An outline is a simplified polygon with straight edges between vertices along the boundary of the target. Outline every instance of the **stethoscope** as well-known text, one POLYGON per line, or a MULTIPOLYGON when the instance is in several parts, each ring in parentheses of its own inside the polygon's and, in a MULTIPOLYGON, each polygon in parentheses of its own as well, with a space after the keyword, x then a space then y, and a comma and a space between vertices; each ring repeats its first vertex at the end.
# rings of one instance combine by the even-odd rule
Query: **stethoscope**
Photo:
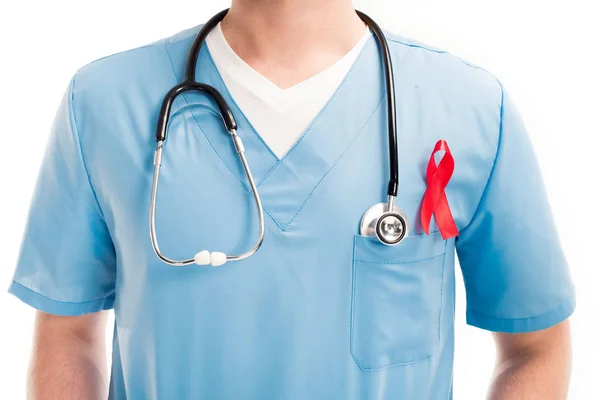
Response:
MULTIPOLYGON (((150 230, 152 245, 157 256, 164 262, 172 266, 185 266, 193 264, 218 266, 230 261, 240 261, 252 256, 260 247, 264 238, 264 217, 260 197, 245 155, 242 140, 237 134, 237 125, 230 108, 221 94, 211 86, 194 81, 198 57, 201 47, 210 31, 224 18, 229 9, 222 11, 213 17, 204 25, 195 38, 188 56, 184 81, 173 88, 166 95, 161 106, 156 133, 157 146, 154 157, 154 174, 152 188, 150 210, 150 230), (229 133, 244 169, 254 197, 259 225, 259 234, 254 246, 244 253, 233 255, 205 250, 198 252, 193 258, 182 260, 173 260, 161 253, 158 244, 155 223, 156 201, 163 150, 172 106, 177 96, 188 91, 204 92, 214 99, 220 111, 225 127, 229 133)), ((366 211, 361 220, 360 227, 360 235, 377 237, 382 244, 390 246, 399 244, 408 234, 409 228, 407 217, 394 203, 398 187, 398 159, 394 80, 389 49, 383 32, 373 20, 362 12, 356 11, 359 17, 366 23, 376 36, 384 64, 387 100, 389 147, 390 178, 387 193, 387 202, 375 204, 366 211)))

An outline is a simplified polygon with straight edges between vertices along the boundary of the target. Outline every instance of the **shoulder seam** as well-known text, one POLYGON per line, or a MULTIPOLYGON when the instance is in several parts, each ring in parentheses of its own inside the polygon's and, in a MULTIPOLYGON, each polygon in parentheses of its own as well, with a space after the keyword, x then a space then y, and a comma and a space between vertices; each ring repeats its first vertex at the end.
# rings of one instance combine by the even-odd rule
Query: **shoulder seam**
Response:
POLYGON ((77 73, 85 68, 103 60, 107 59, 132 52, 139 50, 141 50, 160 45, 166 39, 161 39, 159 40, 148 44, 133 48, 121 51, 111 54, 102 57, 89 62, 77 70, 77 73))
POLYGON ((94 199, 95 205, 99 214, 104 221, 105 219, 102 209, 98 200, 96 192, 92 184, 89 173, 87 165, 85 159, 83 149, 81 142, 74 109, 74 101, 75 83, 76 75, 71 80, 70 88, 69 105, 70 121, 71 127, 79 148, 79 152, 81 159, 82 164, 92 195, 94 199))
POLYGON ((474 220, 482 206, 483 201, 486 195, 492 178, 496 167, 502 138, 505 98, 505 91, 503 85, 496 79, 501 91, 501 97, 499 111, 499 120, 498 133, 497 146, 493 162, 487 180, 476 208, 469 222, 465 226, 464 228, 459 231, 459 236, 460 233, 468 228, 474 220))
MULTIPOLYGON (((186 35, 179 38, 176 41, 172 40, 174 36, 178 35, 176 34, 170 37, 166 38, 162 40, 165 44, 166 47, 166 43, 176 43, 176 42, 188 39, 191 37, 195 37, 197 34, 197 32, 192 32, 188 35, 186 35)), ((195 27, 189 28, 189 30, 192 30, 198 27, 200 27, 204 25, 202 24, 195 27)))
POLYGON ((170 53, 167 47, 167 43, 166 40, 163 44, 163 48, 166 54, 168 60, 171 66, 171 69, 175 78, 176 82, 178 79, 178 78, 174 64, 170 53))
POLYGON ((477 65, 471 63, 449 52, 444 50, 431 48, 423 45, 411 43, 397 39, 393 38, 388 38, 388 40, 410 48, 416 48, 424 50, 430 52, 438 54, 442 54, 450 56, 456 59, 467 66, 476 69, 483 71, 493 76, 493 74, 484 68, 477 65))

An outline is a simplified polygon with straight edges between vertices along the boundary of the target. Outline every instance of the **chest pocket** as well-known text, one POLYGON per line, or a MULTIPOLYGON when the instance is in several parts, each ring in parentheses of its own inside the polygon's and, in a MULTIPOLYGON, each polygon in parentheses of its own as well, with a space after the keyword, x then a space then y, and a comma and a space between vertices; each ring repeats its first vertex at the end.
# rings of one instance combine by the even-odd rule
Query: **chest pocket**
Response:
POLYGON ((412 363, 425 360, 431 357, 440 340, 440 318, 442 298, 443 272, 446 249, 446 243, 437 232, 430 236, 424 235, 409 236, 397 246, 384 246, 376 238, 355 235, 353 260, 351 320, 351 353, 359 367, 364 370, 378 370, 389 366, 412 363))

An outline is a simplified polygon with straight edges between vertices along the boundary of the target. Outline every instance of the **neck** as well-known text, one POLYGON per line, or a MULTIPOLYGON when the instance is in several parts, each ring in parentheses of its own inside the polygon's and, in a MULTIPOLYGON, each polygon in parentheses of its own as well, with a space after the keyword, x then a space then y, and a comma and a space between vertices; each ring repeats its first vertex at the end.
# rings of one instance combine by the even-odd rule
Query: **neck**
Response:
POLYGON ((356 14, 350 0, 232 0, 231 8, 221 25, 224 36, 231 47, 246 63, 280 86, 290 86, 324 69, 339 59, 357 43, 365 32, 365 25, 356 14))

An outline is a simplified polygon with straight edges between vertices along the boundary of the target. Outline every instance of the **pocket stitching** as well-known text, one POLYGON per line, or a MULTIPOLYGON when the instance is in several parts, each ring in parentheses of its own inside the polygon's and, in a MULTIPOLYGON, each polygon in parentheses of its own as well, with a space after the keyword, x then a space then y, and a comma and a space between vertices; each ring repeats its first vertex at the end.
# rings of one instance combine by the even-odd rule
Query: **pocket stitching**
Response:
POLYGON ((372 262, 356 259, 357 243, 357 239, 355 235, 353 242, 352 273, 352 290, 350 332, 350 352, 355 362, 362 371, 377 371, 396 366, 413 364, 427 360, 433 357, 433 353, 428 356, 406 361, 402 361, 384 365, 380 367, 366 367, 361 364, 356 355, 354 349, 354 326, 355 328, 354 320, 356 297, 356 263, 361 262, 377 264, 408 264, 422 262, 441 257, 443 257, 441 266, 440 287, 439 316, 438 314, 438 332, 436 345, 439 345, 441 338, 441 320, 444 282, 443 282, 447 249, 447 241, 445 241, 443 253, 423 260, 403 262, 399 261, 395 262, 372 262))
MULTIPOLYGON (((399 256, 389 253, 388 249, 393 247, 382 245, 380 243, 375 237, 364 236, 359 234, 354 234, 354 246, 355 250, 352 258, 358 261, 379 264, 400 264, 428 261, 429 259, 438 257, 446 252, 446 240, 441 240, 439 244, 436 239, 431 245, 436 252, 433 256, 426 258, 414 258, 418 256, 407 257, 399 256), (377 246, 381 245, 381 249, 389 255, 386 260, 382 260, 382 255, 378 253, 375 257, 373 254, 362 254, 360 259, 356 259, 358 253, 357 248, 367 246, 377 246)), ((417 242, 416 246, 421 246, 417 243, 420 239, 421 235, 409 235, 401 246, 407 246, 411 240, 417 242)))
POLYGON ((371 261, 360 259, 353 258, 355 262, 358 262, 374 264, 382 264, 386 265, 395 264, 408 264, 419 263, 431 260, 439 257, 445 254, 445 249, 442 253, 423 259, 419 260, 405 261, 400 260, 384 261, 371 261))

